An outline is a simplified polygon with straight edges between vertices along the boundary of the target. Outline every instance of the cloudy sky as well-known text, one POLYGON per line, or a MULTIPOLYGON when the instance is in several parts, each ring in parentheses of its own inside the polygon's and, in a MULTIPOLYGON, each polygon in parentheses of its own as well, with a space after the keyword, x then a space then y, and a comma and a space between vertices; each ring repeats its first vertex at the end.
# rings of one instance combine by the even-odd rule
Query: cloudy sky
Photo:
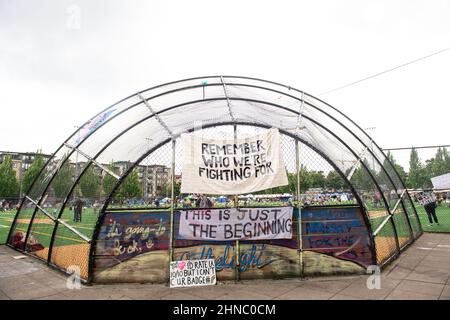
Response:
MULTIPOLYGON (((440 50, 450 47, 450 0, 419 1, 415 0, 379 1, 344 0, 338 1, 233 1, 128 1, 0 0, 0 150, 33 151, 39 148, 51 154, 74 129, 102 109, 122 98, 145 88, 169 81, 200 75, 225 74, 252 76, 284 83, 316 95, 440 50)), ((321 97, 347 114, 363 127, 377 127, 369 133, 383 148, 446 144, 450 144, 450 50, 422 61, 321 97)), ((399 153, 399 161, 406 166, 408 153, 399 153)))

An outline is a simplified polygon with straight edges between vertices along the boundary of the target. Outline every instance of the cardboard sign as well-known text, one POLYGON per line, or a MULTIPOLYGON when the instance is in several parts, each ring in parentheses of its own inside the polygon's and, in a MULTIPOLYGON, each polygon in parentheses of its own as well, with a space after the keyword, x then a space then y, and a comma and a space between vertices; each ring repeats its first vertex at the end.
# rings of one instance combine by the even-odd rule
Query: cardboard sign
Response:
POLYGON ((244 194, 275 187, 287 185, 288 181, 280 144, 280 135, 278 129, 270 129, 266 133, 243 139, 219 140, 207 139, 194 134, 186 134, 182 136, 183 146, 183 171, 181 187, 181 193, 228 194, 244 194))
POLYGON ((445 190, 450 189, 450 173, 448 173, 446 174, 431 178, 432 183, 435 190, 445 190))
POLYGON ((293 207, 274 207, 272 208, 250 208, 208 209, 188 210, 180 211, 180 220, 178 238, 190 240, 225 241, 236 240, 259 240, 292 239, 292 221, 293 207))
POLYGON ((216 285, 216 276, 215 263, 214 259, 207 259, 203 260, 197 260, 175 261, 170 263, 170 288, 201 286, 212 285, 216 285))

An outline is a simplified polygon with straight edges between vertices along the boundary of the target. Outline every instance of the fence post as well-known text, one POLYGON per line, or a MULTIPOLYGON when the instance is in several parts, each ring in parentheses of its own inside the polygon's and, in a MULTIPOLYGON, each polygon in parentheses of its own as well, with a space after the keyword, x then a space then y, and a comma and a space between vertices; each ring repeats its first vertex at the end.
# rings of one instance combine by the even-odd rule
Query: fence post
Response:
MULTIPOLYGON (((235 271, 235 277, 236 281, 240 281, 240 270, 239 272, 240 264, 240 245, 239 240, 236 240, 235 243, 235 266, 236 264, 235 271)), ((233 125, 234 137, 234 142, 236 145, 237 141, 237 125, 235 124, 233 125)), ((235 195, 234 198, 234 205, 237 210, 238 208, 238 195, 235 195)))
POLYGON ((300 171, 301 167, 300 162, 300 149, 298 140, 296 138, 295 142, 296 162, 296 173, 297 177, 296 181, 297 203, 296 203, 298 211, 297 226, 297 238, 299 254, 300 277, 303 277, 303 272, 304 268, 303 263, 303 255, 302 222, 301 201, 300 178, 300 171))
POLYGON ((174 234, 174 223, 175 201, 175 194, 174 190, 175 178, 175 154, 176 140, 172 138, 172 153, 171 168, 172 172, 171 175, 171 199, 170 220, 170 229, 169 258, 169 262, 173 262, 173 256, 174 234))

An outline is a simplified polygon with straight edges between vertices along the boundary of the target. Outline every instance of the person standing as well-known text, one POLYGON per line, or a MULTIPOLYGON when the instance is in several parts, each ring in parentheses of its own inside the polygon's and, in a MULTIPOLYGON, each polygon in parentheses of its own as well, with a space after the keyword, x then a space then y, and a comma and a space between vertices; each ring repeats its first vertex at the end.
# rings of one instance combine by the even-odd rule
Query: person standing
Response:
POLYGON ((196 206, 199 208, 210 208, 212 207, 212 203, 210 199, 204 195, 202 193, 197 200, 196 202, 196 206))
POLYGON ((74 214, 74 221, 77 222, 81 222, 82 220, 82 212, 84 204, 84 203, 81 198, 77 199, 75 203, 74 214))
POLYGON ((428 226, 432 226, 433 224, 433 220, 438 226, 439 222, 436 213, 436 206, 437 208, 436 202, 436 198, 433 192, 426 194, 423 191, 419 196, 418 198, 419 202, 423 205, 427 214, 429 222, 428 226))

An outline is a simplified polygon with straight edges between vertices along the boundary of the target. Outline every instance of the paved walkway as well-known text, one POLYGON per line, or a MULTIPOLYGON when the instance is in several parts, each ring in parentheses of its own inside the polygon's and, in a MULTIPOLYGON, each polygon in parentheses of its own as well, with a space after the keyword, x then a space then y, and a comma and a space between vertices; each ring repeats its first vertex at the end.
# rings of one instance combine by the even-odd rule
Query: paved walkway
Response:
POLYGON ((368 276, 321 278, 302 280, 297 279, 281 280, 263 280, 221 283, 216 286, 192 288, 171 289, 163 285, 137 285, 133 284, 84 286, 78 290, 71 290, 66 287, 67 277, 63 274, 50 268, 32 258, 14 259, 19 253, 5 246, 0 246, 0 299, 137 299, 190 299, 194 300, 217 299, 223 300, 230 299, 256 299, 260 300, 275 299, 293 299, 297 300, 308 299, 439 299, 450 300, 450 234, 424 234, 418 241, 383 271, 381 278, 381 289, 369 290, 366 285, 368 276))

